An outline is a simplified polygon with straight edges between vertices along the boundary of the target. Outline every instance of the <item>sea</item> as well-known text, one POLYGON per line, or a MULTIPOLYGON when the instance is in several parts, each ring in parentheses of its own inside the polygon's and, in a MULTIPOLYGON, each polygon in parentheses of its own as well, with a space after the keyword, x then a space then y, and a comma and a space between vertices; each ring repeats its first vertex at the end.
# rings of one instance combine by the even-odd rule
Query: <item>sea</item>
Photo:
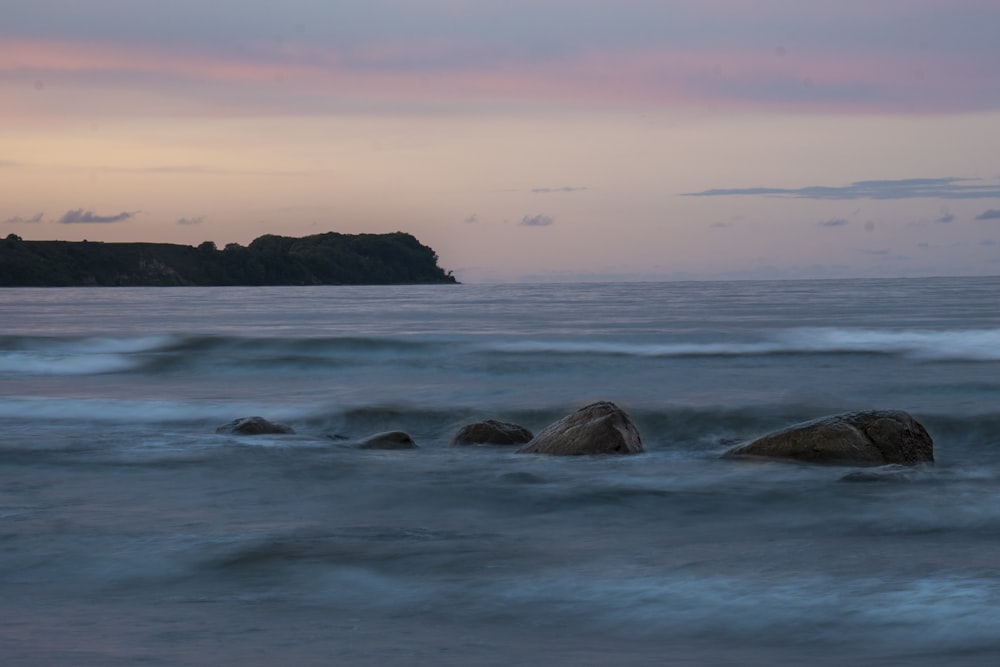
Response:
POLYGON ((912 279, 499 285, 0 289, 0 664, 10 666, 227 665, 1000 665, 1000 277, 912 279), (722 459, 720 454, 741 441, 809 419, 867 409, 908 410, 934 438, 934 465, 866 468, 722 459), (487 418, 513 422, 535 432, 592 401, 612 401, 631 415, 646 451, 632 456, 556 457, 516 453, 516 447, 449 445, 460 426, 487 418), (249 415, 288 424, 295 434, 244 436, 216 432, 216 427, 249 415), (359 449, 361 438, 396 429, 412 435, 417 448, 391 451, 359 449))

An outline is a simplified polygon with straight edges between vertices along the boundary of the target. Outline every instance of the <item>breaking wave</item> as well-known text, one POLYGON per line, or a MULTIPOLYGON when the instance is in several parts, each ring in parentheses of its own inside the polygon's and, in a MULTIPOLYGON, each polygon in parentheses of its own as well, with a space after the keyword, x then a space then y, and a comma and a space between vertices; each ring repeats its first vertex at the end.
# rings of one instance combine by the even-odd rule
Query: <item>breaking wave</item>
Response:
POLYGON ((491 358, 548 355, 559 357, 578 355, 587 357, 618 356, 641 358, 668 357, 733 357, 822 354, 869 354, 892 355, 927 361, 1000 361, 1000 329, 962 330, 911 330, 824 328, 797 328, 779 330, 755 340, 752 335, 723 341, 670 340, 666 341, 550 340, 481 341, 475 338, 441 337, 405 338, 349 337, 327 338, 260 338, 219 336, 57 337, 44 338, 0 337, 0 376, 74 376, 149 371, 161 372, 194 368, 231 369, 269 367, 308 370, 330 367, 373 364, 430 365, 441 359, 470 358, 485 354, 491 358))
POLYGON ((985 361, 1000 360, 1000 329, 970 330, 894 330, 819 328, 795 328, 776 332, 763 340, 753 341, 647 343, 531 341, 498 344, 492 348, 499 352, 537 354, 594 354, 651 357, 717 356, 750 356, 792 354, 875 354, 898 355, 929 360, 954 360, 985 361))

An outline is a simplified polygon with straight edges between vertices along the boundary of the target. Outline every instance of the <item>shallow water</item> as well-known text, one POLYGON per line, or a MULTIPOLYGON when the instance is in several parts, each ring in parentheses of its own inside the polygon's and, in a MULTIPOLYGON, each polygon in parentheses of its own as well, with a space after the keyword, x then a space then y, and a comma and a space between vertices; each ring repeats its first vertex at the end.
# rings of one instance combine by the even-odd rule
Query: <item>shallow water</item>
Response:
POLYGON ((995 664, 1000 653, 1000 338, 999 279, 328 288, 0 289, 0 656, 5 664, 662 664, 844 664, 995 664), (909 410, 935 437, 936 465, 917 469, 862 469, 719 460, 730 443, 815 416, 868 408, 909 410), (632 457, 553 458, 519 455, 505 448, 447 446, 459 426, 484 417, 511 420, 536 431, 590 400, 614 400, 638 425, 647 453, 632 457), (252 414, 292 424, 296 435, 241 437, 214 433, 215 426, 252 414), (413 434, 418 450, 359 451, 356 439, 396 428, 413 434))

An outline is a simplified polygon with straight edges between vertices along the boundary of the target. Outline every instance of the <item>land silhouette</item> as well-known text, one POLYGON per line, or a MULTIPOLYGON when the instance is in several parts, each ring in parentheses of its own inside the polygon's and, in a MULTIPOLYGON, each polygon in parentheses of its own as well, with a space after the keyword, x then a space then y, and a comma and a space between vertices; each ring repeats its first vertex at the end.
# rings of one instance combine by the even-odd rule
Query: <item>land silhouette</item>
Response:
POLYGON ((408 233, 398 232, 383 234, 347 234, 328 232, 298 238, 267 234, 256 239, 247 246, 231 243, 220 249, 211 240, 196 246, 161 243, 123 243, 52 241, 28 241, 12 233, 0 242, 0 287, 52 286, 207 286, 437 284, 458 283, 453 276, 439 267, 437 254, 408 233))

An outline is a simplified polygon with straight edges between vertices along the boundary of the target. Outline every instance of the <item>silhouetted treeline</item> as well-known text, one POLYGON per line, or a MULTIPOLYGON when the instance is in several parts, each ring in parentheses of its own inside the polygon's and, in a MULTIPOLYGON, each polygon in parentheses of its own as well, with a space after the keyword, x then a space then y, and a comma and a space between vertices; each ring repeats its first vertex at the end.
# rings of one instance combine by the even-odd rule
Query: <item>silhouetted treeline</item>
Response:
POLYGON ((265 235, 256 239, 246 247, 232 243, 219 250, 213 242, 206 242, 196 247, 161 243, 121 243, 50 241, 26 241, 13 234, 0 241, 0 286, 118 286, 331 285, 456 283, 454 277, 437 266, 437 255, 410 234, 399 232, 384 234, 343 234, 331 232, 299 238, 265 235))

